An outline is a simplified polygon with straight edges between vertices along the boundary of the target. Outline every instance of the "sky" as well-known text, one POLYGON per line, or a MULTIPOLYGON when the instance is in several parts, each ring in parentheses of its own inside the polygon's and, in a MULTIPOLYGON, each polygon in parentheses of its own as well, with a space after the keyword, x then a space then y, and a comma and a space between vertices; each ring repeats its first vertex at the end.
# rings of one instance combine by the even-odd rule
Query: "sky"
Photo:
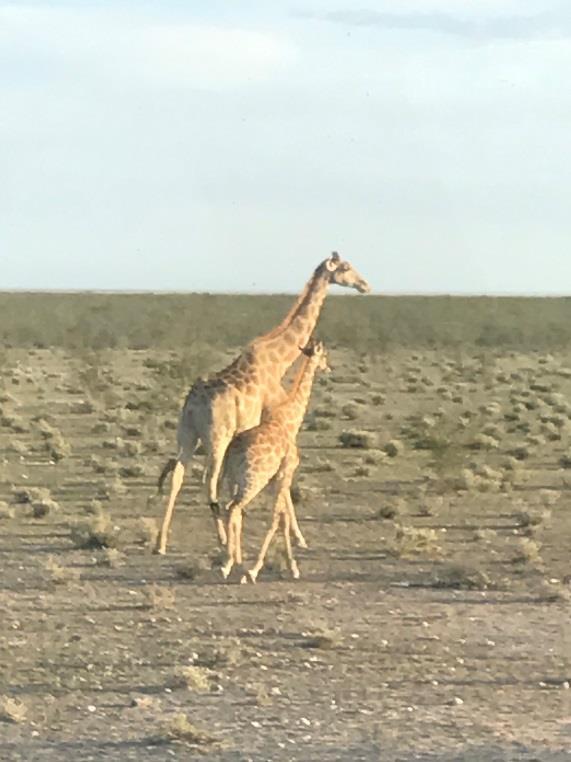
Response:
POLYGON ((298 292, 317 264, 335 249, 366 277, 376 293, 571 294, 571 4, 566 0, 323 0, 165 0, 0 1, 0 289, 80 289, 269 292, 298 292))

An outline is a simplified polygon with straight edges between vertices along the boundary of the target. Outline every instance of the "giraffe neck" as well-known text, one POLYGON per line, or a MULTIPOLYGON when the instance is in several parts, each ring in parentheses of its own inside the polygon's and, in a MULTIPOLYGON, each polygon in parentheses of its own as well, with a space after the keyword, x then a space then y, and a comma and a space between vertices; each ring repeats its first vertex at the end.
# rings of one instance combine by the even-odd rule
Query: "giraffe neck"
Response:
POLYGON ((312 358, 304 357, 303 361, 292 385, 291 389, 283 403, 278 406, 272 414, 272 418, 277 419, 286 426, 289 436, 295 440, 305 415, 311 394, 313 382, 317 367, 316 361, 312 358))
POLYGON ((299 356, 300 348, 306 345, 316 326, 327 292, 329 284, 329 276, 324 267, 319 267, 316 271, 304 290, 294 309, 290 311, 288 321, 271 333, 256 340, 253 344, 271 374, 279 378, 283 377, 287 370, 299 356))
POLYGON ((325 262, 322 262, 316 269, 292 306, 281 322, 273 329, 260 337, 255 341, 260 341, 272 339, 282 334, 285 329, 289 326, 307 300, 308 295, 314 290, 316 281, 326 273, 325 262))

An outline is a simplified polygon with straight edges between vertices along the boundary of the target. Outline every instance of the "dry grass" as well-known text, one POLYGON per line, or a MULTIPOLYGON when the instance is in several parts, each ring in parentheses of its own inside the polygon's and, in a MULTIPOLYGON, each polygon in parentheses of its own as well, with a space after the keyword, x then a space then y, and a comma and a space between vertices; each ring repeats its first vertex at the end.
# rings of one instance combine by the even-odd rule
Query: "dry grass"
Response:
POLYGON ((143 544, 148 548, 152 550, 155 546, 159 531, 156 519, 148 517, 140 517, 137 524, 136 534, 137 536, 137 541, 143 544))
POLYGON ((201 666, 189 665, 177 669, 173 681, 173 687, 183 687, 195 692, 202 693, 210 692, 212 676, 210 671, 201 666))
POLYGON ((377 445, 377 440, 376 435, 372 432, 356 430, 345 430, 339 436, 339 441, 342 447, 349 448, 374 449, 377 445))
MULTIPOLYGON (((232 295, 198 294, 161 295, 2 293, 0 297, 4 342, 14 346, 31 347, 35 345, 74 348, 81 348, 82 359, 77 386, 80 395, 101 393, 108 380, 98 377, 94 352, 114 347, 167 348, 192 347, 179 357, 153 361, 148 370, 177 385, 212 368, 214 349, 245 345, 264 326, 277 325, 291 305, 291 298, 284 295, 232 295), (189 334, 189 326, 200 326, 199 338, 189 334), (174 313, 179 317, 175 323, 171 320, 174 313)), ((320 325, 320 334, 325 341, 362 352, 381 352, 391 347, 406 347, 415 351, 430 346, 470 349, 483 353, 480 367, 473 370, 486 374, 494 385, 497 368, 483 354, 498 348, 539 348, 550 350, 571 344, 571 333, 568 302, 564 299, 515 299, 443 297, 370 297, 355 300, 331 295, 320 325)), ((542 388, 553 386, 540 382, 542 388)))
POLYGON ((179 713, 172 716, 163 722, 161 732, 155 742, 183 742, 193 746, 208 746, 217 743, 217 739, 209 733, 190 722, 186 714, 179 713))
POLYGON ((253 700, 256 706, 261 707, 265 707, 272 704, 272 697, 267 685, 261 682, 251 682, 246 685, 246 690, 248 694, 253 700))
POLYGON ((14 518, 15 514, 15 510, 4 501, 0 501, 0 519, 10 519, 14 518))
POLYGON ((35 501, 32 504, 32 514, 34 518, 41 518, 46 516, 51 513, 57 512, 59 509, 59 504, 53 499, 48 498, 43 500, 35 501))
POLYGON ((65 585, 69 583, 79 581, 81 574, 79 569, 62 566, 53 556, 49 556, 45 561, 44 566, 47 578, 56 585, 65 585))
POLYGON ((148 607, 154 610, 167 609, 173 609, 176 605, 176 594, 174 589, 162 586, 156 584, 152 584, 147 587, 145 591, 146 600, 148 607))
POLYGON ((124 478, 138 478, 145 475, 146 471, 144 465, 137 463, 133 464, 127 465, 119 467, 119 474, 124 478))
MULTIPOLYGON (((436 350, 417 360, 402 351, 367 362, 368 388, 340 383, 316 390, 320 407, 337 415, 314 415, 332 427, 325 435, 301 433, 304 455, 299 475, 309 505, 299 510, 300 525, 315 535, 316 547, 300 555, 306 566, 302 587, 274 582, 263 588, 220 587, 218 573, 201 571, 200 561, 215 547, 211 515, 196 510, 203 488, 189 476, 175 521, 172 553, 162 559, 147 557, 133 539, 140 528, 142 543, 153 539, 139 516, 159 516, 159 506, 144 506, 163 454, 147 450, 147 434, 165 438, 169 455, 176 437, 165 421, 176 424, 177 408, 188 386, 171 384, 168 401, 153 404, 153 385, 161 382, 160 372, 143 366, 147 353, 114 352, 115 424, 100 412, 64 419, 70 404, 47 379, 45 402, 35 400, 35 389, 21 386, 23 420, 59 399, 48 425, 59 425, 73 448, 73 457, 56 468, 45 461, 44 440, 33 427, 22 438, 0 429, 3 444, 18 439, 30 449, 25 462, 5 450, 4 475, 18 484, 48 485, 63 508, 42 527, 31 519, 33 502, 17 507, 1 492, 18 519, 2 522, 7 554, 4 604, 38 572, 38 596, 24 596, 15 612, 20 626, 8 634, 19 660, 13 672, 23 676, 17 692, 42 684, 58 701, 43 712, 41 694, 25 699, 38 732, 65 743, 87 720, 91 738, 103 734, 138 744, 148 742, 149 724, 182 709, 197 724, 231 742, 234 757, 255 746, 261 755, 287 755, 288 739, 311 733, 315 749, 326 731, 353 744, 356 735, 371 722, 367 712, 348 719, 329 708, 330 697, 354 696, 390 664, 387 676, 397 706, 408 706, 407 687, 422 681, 428 701, 442 705, 443 676, 453 664, 461 681, 474 660, 489 669, 492 682, 465 702, 475 711, 494 713, 502 700, 493 689, 515 666, 506 658, 513 627, 526 639, 531 621, 559 658, 552 620, 561 622, 566 593, 564 541, 569 493, 556 461, 569 449, 569 433, 551 419, 554 408, 521 409, 513 422, 503 416, 512 410, 511 386, 518 396, 530 380, 524 366, 537 367, 535 355, 492 357, 487 376, 473 357, 446 357, 436 350), (114 547, 76 552, 61 531, 67 521, 106 514, 122 524, 124 555, 114 547), (337 439, 343 428, 370 431, 381 446, 394 437, 405 445, 402 454, 392 459, 381 449, 342 449, 337 439), (112 475, 141 456, 150 476, 130 483, 124 497, 87 505, 91 498, 108 494, 112 475), (527 559, 510 564, 519 539, 530 531, 541 543, 542 568, 527 559), (62 567, 82 565, 82 584, 50 582, 41 558, 54 553, 56 578, 62 567), (480 628, 452 611, 486 601, 485 621, 480 628), (494 492, 511 476, 529 472, 529 486, 507 495, 494 492), (127 690, 154 694, 153 708, 129 710, 127 690), (109 710, 96 696, 118 689, 126 700, 121 711, 109 710), (561 444, 526 445, 527 434, 553 434, 561 431, 561 444), (479 432, 500 442, 500 449, 471 449, 467 445, 479 432), (535 594, 543 577, 549 580, 545 623, 535 607, 544 601, 535 594), (343 421, 338 412, 346 402, 359 412, 358 422, 343 421), (520 443, 531 448, 525 464, 507 454, 520 443), (190 673, 181 673, 176 691, 167 691, 177 666, 190 664, 190 673), (502 408, 488 417, 478 410, 497 396, 502 408), (390 593, 367 609, 372 588, 390 593), (468 474, 462 494, 452 484, 464 468, 468 474), (121 437, 121 447, 103 451, 99 443, 121 437), (315 627, 320 618, 345 635, 340 644, 338 632, 315 627), (433 475, 443 473, 448 492, 440 493, 433 475), (238 635, 242 643, 225 647, 225 633, 238 635), (442 384, 451 394, 443 403, 434 392, 442 384), (29 566, 29 550, 41 544, 42 551, 29 566), (42 650, 46 636, 51 643, 46 667, 42 650), (383 406, 370 403, 374 392, 383 393, 383 406), (400 391, 409 381, 419 392, 407 395, 400 391), (157 582, 162 588, 147 594, 146 582, 157 582), (497 636, 495 648, 482 645, 487 636, 497 636), (187 563, 179 550, 188 544, 191 551, 187 563), (519 369, 523 381, 511 381, 512 369, 519 369), (485 589, 500 589, 501 595, 479 595, 485 589), (523 617, 511 623, 507 615, 522 611, 523 617), (320 690, 330 673, 331 692, 320 690), (105 430, 93 432, 96 421, 103 420, 105 430), (495 387, 487 394, 483 388, 490 378, 495 387), (396 558, 385 558, 394 542, 396 558), (259 741, 266 733, 274 749, 259 741), (442 682, 434 689, 429 685, 433 676, 442 682), (502 388, 495 377, 504 372, 502 388), (414 526, 397 529, 394 522, 414 526), (105 466, 104 476, 92 471, 105 466)), ((247 519, 248 553, 256 551, 267 520, 262 506, 247 519)), ((46 351, 36 364, 67 375, 71 358, 46 351)), ((356 362, 340 350, 331 350, 341 372, 355 373, 356 362)), ((372 692, 369 710, 381 715, 384 692, 372 692)), ((287 569, 279 547, 272 565, 280 571, 287 569)), ((408 739, 400 712, 398 738, 408 739)), ((172 746, 169 753, 184 757, 184 749, 172 746)), ((547 648, 539 669, 549 669, 547 648)), ((437 727, 430 742, 443 738, 437 727)))
POLYGON ((393 439, 395 440, 391 440, 384 445, 383 450, 388 456, 392 458, 396 457, 401 454, 404 450, 404 444, 399 440, 393 439))
POLYGON ((214 648, 209 663, 209 667, 222 667, 237 666, 242 662, 244 655, 244 647, 240 639, 236 637, 232 637, 225 640, 214 648))
POLYGON ((17 724, 24 722, 27 715, 27 707, 23 702, 10 696, 2 695, 0 698, 0 721, 17 724))
POLYGON ((202 560, 188 559, 182 563, 178 564, 175 570, 178 577, 185 580, 194 580, 203 572, 207 570, 206 564, 202 560))
POLYGON ((107 547, 102 549, 100 554, 97 559, 98 566, 110 568, 118 568, 124 563, 125 557, 123 553, 119 549, 112 547, 107 547))
POLYGON ((356 420, 359 418, 361 410, 360 406, 353 402, 349 402, 341 407, 341 412, 344 417, 349 420, 356 420))
POLYGON ((119 542, 119 528, 113 524, 110 516, 105 512, 94 514, 92 518, 78 521, 71 527, 70 533, 70 537, 74 545, 79 548, 86 549, 96 549, 116 547, 119 542))
POLYGON ((45 447, 50 457, 54 462, 58 462, 69 456, 71 453, 71 447, 68 441, 64 439, 62 435, 56 434, 53 438, 46 440, 45 447))
POLYGON ((394 498, 386 501, 379 509, 376 516, 380 519, 391 520, 398 518, 403 512, 405 505, 404 501, 398 498, 394 498))
POLYGON ((438 568, 435 575, 434 586, 439 588, 462 589, 485 589, 489 588, 491 583, 489 575, 482 569, 471 565, 455 563, 457 564, 449 564, 438 568))
POLYGON ((440 539, 437 531, 433 529, 415 527, 402 525, 397 527, 395 537, 393 543, 389 546, 389 550, 394 556, 405 558, 421 555, 429 557, 438 557, 443 553, 443 549, 440 543, 440 539))
POLYGON ((14 503, 20 504, 24 504, 38 502, 46 500, 51 500, 50 490, 46 488, 24 487, 14 487, 12 491, 12 499, 14 503))
POLYGON ((342 638, 340 632, 326 627, 322 627, 311 631, 302 633, 301 647, 311 649, 331 650, 339 647, 342 642, 342 638))
POLYGON ((540 552, 541 546, 536 540, 527 537, 517 538, 515 551, 512 558, 512 563, 522 565, 528 564, 533 565, 539 564, 541 560, 540 552))
POLYGON ((537 509, 528 508, 517 512, 514 514, 514 518, 522 528, 529 527, 538 527, 546 524, 550 521, 552 514, 551 510, 547 508, 537 509))

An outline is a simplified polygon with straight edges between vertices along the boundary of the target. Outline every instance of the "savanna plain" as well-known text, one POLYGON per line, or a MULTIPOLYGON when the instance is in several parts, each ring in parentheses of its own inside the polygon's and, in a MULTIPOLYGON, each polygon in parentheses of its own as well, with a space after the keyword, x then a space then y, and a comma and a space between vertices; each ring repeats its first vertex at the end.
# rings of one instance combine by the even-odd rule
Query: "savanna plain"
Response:
MULTIPOLYGON (((193 460, 175 512, 167 555, 151 554, 165 501, 156 494, 157 475, 175 449, 177 419, 182 402, 195 377, 222 368, 246 342, 276 324, 293 300, 287 296, 0 294, 0 759, 4 761, 163 760, 490 760, 565 760, 571 758, 571 399, 571 299, 329 297, 317 332, 329 349, 332 373, 318 377, 300 437, 301 462, 294 489, 297 516, 310 548, 295 550, 302 578, 290 580, 279 541, 255 586, 223 581, 213 522, 203 496, 201 454, 193 460)), ((243 524, 246 564, 254 558, 270 519, 271 501, 259 499, 243 524)))

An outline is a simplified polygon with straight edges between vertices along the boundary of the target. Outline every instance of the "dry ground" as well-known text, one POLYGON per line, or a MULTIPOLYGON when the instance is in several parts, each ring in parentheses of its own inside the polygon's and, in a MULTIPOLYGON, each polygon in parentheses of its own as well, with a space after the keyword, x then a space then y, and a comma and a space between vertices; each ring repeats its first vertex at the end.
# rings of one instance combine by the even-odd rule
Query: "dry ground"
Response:
MULTIPOLYGON (((279 546, 256 587, 222 582, 211 517, 202 502, 198 470, 188 479, 175 516, 169 555, 155 558, 149 551, 163 504, 151 498, 160 466, 173 454, 177 409, 188 384, 182 360, 173 352, 124 351, 72 354, 57 350, 9 350, 3 354, 0 383, 0 760, 211 760, 561 760, 571 758, 570 540, 571 536, 571 356, 563 354, 394 352, 377 359, 332 351, 333 373, 317 385, 301 440, 303 456, 297 487, 298 514, 311 549, 297 552, 303 578, 295 583, 285 576, 279 546)), ((260 503, 245 522, 245 549, 252 560, 269 518, 269 506, 260 503)))

